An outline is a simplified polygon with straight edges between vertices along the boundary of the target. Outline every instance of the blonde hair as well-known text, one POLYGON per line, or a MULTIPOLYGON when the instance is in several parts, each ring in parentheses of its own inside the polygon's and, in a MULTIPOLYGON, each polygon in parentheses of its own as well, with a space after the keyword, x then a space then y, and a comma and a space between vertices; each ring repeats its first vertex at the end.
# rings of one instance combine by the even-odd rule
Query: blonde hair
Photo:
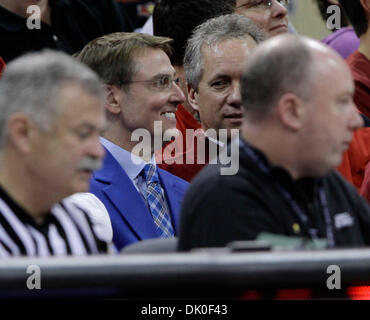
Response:
POLYGON ((132 33, 118 32, 102 36, 89 42, 76 56, 77 59, 88 66, 96 72, 105 84, 116 85, 124 88, 128 86, 133 76, 137 71, 138 67, 135 63, 135 56, 143 52, 148 48, 161 49, 169 56, 172 54, 172 48, 170 44, 172 39, 164 37, 160 37, 137 33, 132 33))

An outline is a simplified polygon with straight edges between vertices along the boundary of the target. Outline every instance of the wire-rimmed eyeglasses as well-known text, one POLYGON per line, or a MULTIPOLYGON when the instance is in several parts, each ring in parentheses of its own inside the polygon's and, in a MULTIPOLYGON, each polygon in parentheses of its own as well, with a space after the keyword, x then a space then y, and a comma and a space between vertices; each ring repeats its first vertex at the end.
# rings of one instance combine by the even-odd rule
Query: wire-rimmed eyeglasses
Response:
POLYGON ((151 85, 151 89, 152 88, 159 91, 166 91, 171 89, 174 83, 179 86, 180 81, 180 77, 173 77, 169 75, 162 75, 158 77, 153 79, 147 80, 136 80, 122 83, 122 84, 141 83, 147 84, 151 85))
POLYGON ((285 7, 288 7, 290 0, 253 0, 249 1, 245 1, 247 2, 236 7, 237 9, 242 7, 248 9, 248 8, 263 9, 267 9, 272 7, 273 1, 277 1, 277 2, 285 7))

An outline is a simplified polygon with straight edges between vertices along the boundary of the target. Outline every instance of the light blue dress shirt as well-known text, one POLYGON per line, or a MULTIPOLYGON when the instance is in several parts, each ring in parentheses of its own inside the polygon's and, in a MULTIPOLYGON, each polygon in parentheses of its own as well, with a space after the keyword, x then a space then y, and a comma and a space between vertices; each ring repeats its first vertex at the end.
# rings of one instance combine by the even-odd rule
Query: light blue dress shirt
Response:
MULTIPOLYGON (((133 154, 102 137, 100 137, 100 141, 103 146, 108 150, 126 173, 141 196, 146 205, 149 211, 149 206, 145 196, 147 187, 146 183, 141 174, 140 174, 144 167, 147 163, 141 158, 133 154)), ((161 185, 162 194, 168 208, 169 208, 167 200, 165 196, 163 189, 161 185)), ((153 155, 151 159, 150 163, 156 166, 155 156, 153 155)))

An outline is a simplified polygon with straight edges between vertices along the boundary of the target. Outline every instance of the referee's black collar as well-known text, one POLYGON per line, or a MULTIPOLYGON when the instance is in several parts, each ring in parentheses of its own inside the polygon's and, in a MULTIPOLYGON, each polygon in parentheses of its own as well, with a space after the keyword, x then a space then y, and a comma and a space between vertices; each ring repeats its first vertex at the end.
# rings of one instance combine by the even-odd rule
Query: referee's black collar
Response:
MULTIPOLYGON (((1 6, 0 7, 0 29, 2 29, 9 32, 14 32, 22 30, 27 29, 27 18, 18 15, 1 6)), ((49 0, 51 6, 56 8, 59 7, 66 6, 70 6, 70 0, 49 0)))
POLYGON ((48 231, 48 227, 51 221, 52 216, 51 212, 49 212, 45 214, 45 218, 42 224, 37 223, 33 218, 26 210, 13 200, 10 195, 6 192, 4 188, 0 185, 0 198, 4 200, 4 201, 10 208, 13 212, 19 219, 21 221, 30 225, 36 229, 42 232, 48 231))

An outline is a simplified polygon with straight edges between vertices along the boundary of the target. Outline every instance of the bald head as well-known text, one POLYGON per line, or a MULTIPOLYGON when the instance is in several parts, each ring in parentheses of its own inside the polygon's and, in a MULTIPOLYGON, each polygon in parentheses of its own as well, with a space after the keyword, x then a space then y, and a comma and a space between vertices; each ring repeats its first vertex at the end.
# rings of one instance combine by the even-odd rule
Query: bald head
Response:
POLYGON ((265 152, 272 163, 285 167, 295 178, 323 176, 340 164, 343 152, 347 149, 352 139, 353 131, 364 124, 353 102, 354 85, 350 70, 343 59, 334 51, 325 45, 313 40, 290 35, 281 35, 266 41, 253 51, 247 63, 246 69, 242 79, 242 102, 245 109, 244 113, 246 124, 243 128, 243 137, 248 141, 265 152), (283 141, 284 148, 281 147, 283 141))
POLYGON ((259 45, 251 55, 247 63, 243 74, 241 87, 243 104, 247 114, 254 119, 266 116, 273 108, 284 94, 288 93, 292 93, 301 99, 307 101, 312 97, 316 81, 317 72, 330 66, 335 69, 335 65, 345 65, 341 57, 334 51, 328 47, 314 40, 307 38, 289 34, 283 34, 270 39, 259 45))

